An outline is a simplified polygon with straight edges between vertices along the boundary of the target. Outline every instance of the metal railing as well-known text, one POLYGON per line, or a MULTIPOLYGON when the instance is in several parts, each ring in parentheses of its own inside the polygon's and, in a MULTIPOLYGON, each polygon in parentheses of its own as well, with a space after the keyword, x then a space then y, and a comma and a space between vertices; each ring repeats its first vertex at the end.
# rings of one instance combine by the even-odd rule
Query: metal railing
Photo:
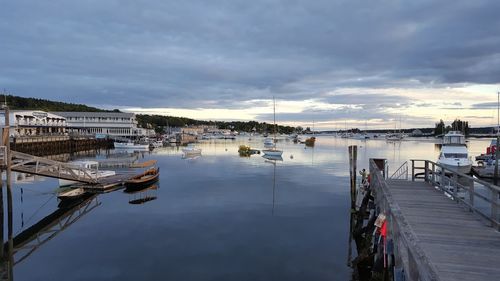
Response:
POLYGON ((390 177, 390 179, 401 179, 408 180, 408 163, 406 160, 390 177))
POLYGON ((437 163, 427 160, 411 159, 412 167, 412 181, 422 179, 427 182, 438 188, 450 196, 456 201, 465 205, 472 211, 478 214, 485 219, 490 222, 493 228, 500 230, 499 207, 499 199, 500 187, 493 184, 453 170, 437 163), (423 164, 423 166, 418 166, 415 164, 423 164), (419 173, 416 171, 424 171, 419 173))

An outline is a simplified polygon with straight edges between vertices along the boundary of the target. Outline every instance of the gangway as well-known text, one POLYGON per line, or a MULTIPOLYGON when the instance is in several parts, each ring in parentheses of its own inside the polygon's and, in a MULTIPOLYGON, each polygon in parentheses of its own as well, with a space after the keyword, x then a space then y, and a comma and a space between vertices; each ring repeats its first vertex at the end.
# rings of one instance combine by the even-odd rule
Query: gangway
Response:
POLYGON ((11 170, 13 171, 49 177, 68 180, 90 184, 99 184, 97 177, 98 173, 97 169, 91 169, 49 159, 15 151, 10 151, 11 163, 11 170))

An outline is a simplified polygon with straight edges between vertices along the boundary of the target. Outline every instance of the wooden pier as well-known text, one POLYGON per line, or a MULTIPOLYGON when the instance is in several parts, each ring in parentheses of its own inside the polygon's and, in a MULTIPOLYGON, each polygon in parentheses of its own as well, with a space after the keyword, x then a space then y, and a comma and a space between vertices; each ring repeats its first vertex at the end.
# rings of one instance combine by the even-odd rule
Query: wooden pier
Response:
POLYGON ((394 268, 407 280, 500 280, 500 242, 498 200, 500 188, 491 184, 463 174, 448 170, 436 163, 425 160, 411 160, 411 177, 407 181, 401 170, 406 171, 406 178, 409 171, 408 167, 396 171, 392 180, 381 173, 387 171, 371 158, 370 163, 371 187, 378 214, 385 214, 387 226, 387 238, 394 246, 394 268), (417 179, 419 170, 424 177, 417 179))

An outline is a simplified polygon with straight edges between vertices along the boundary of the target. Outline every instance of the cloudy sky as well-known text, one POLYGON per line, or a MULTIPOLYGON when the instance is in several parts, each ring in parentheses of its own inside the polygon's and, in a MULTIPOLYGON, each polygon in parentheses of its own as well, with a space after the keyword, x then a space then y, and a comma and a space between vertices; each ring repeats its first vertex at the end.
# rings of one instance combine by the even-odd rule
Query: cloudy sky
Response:
POLYGON ((3 0, 0 9, 0 86, 15 95, 50 99, 139 112, 164 114, 215 120, 272 120, 272 97, 276 98, 277 121, 294 125, 310 125, 314 120, 317 128, 332 129, 356 126, 374 128, 399 126, 401 120, 402 127, 431 126, 439 120, 467 119, 474 127, 496 124, 496 94, 500 89, 500 1, 464 0, 436 1, 276 0, 212 1, 124 0, 41 1, 3 0))

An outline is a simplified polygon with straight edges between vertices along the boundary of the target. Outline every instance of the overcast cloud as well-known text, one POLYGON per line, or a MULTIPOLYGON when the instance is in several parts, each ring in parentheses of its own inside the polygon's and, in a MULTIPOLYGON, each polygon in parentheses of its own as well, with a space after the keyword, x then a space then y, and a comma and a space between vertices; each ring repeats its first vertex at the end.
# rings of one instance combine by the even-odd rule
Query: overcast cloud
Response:
MULTIPOLYGON (((337 118, 392 119, 397 108, 425 107, 431 104, 425 97, 412 94, 412 89, 443 89, 460 85, 500 84, 500 1, 344 1, 322 0, 186 1, 151 0, 147 1, 62 1, 2 1, 0 13, 0 88, 5 88, 15 95, 89 104, 104 107, 120 107, 205 109, 216 108, 239 109, 249 106, 252 100, 270 100, 273 96, 282 101, 316 100, 326 107, 309 116, 287 115, 286 120, 312 118, 331 120, 337 118), (327 105, 353 105, 358 111, 356 116, 345 116, 345 111, 333 112, 327 105), (398 93, 386 90, 402 89, 398 93), (355 88, 357 92, 344 92, 355 88)), ((456 107, 468 105, 450 96, 442 96, 442 101, 453 102, 456 107)), ((260 119, 266 115, 255 115, 260 119)))

